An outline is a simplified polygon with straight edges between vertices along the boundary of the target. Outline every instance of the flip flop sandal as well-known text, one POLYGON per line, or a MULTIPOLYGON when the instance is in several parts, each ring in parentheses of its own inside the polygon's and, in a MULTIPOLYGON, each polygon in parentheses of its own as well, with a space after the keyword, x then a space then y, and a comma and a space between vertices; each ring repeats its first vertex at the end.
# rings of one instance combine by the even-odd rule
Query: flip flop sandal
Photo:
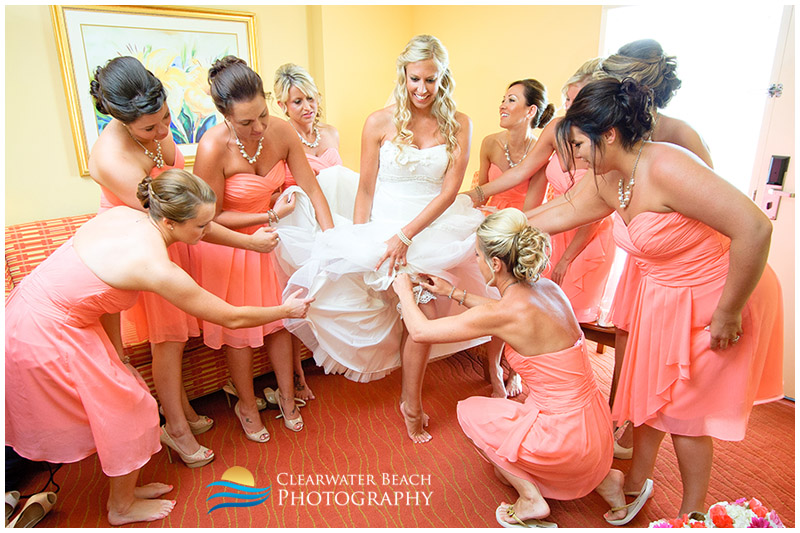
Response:
POLYGON ((513 505, 507 505, 501 504, 496 510, 496 520, 502 527, 509 528, 556 528, 558 527, 556 523, 544 521, 539 519, 532 519, 522 520, 517 517, 513 508, 513 505), (507 516, 513 519, 517 523, 511 523, 503 520, 503 516, 507 516))
POLYGON ((609 512, 614 512, 624 509, 628 509, 626 516, 620 519, 614 520, 608 519, 604 514, 604 518, 610 525, 619 526, 625 525, 632 521, 642 508, 648 499, 652 496, 654 485, 652 479, 647 479, 641 491, 632 502, 624 506, 612 508, 609 512))

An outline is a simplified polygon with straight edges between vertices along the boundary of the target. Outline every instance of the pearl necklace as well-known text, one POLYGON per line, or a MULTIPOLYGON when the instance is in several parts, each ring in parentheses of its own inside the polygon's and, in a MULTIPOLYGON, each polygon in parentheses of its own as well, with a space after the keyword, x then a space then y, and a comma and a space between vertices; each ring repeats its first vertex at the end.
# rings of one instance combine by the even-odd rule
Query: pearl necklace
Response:
POLYGON ((165 162, 163 156, 160 142, 156 138, 154 141, 157 147, 155 154, 147 149, 139 140, 135 138, 131 132, 126 128, 130 136, 144 151, 145 155, 154 161, 156 167, 160 169, 165 166, 165 162))
POLYGON ((526 157, 529 151, 531 144, 532 140, 533 139, 529 140, 524 153, 521 159, 516 163, 513 162, 510 156, 509 149, 509 145, 507 140, 505 143, 504 149, 505 151, 505 156, 510 167, 513 168, 520 164, 526 157))
POLYGON ((231 131, 233 132, 237 146, 241 154, 246 161, 251 164, 254 164, 257 160, 262 150, 263 136, 259 139, 258 143, 258 147, 256 152, 254 156, 250 157, 245 150, 244 146, 239 139, 233 126, 231 126, 231 131))
POLYGON ((620 208, 625 209, 629 205, 632 191, 635 183, 635 174, 639 159, 642 152, 645 141, 643 140, 634 163, 630 179, 627 185, 624 184, 624 177, 619 180, 618 195, 620 208))
POLYGON ((319 129, 316 125, 312 128, 315 135, 315 142, 309 143, 296 129, 296 132, 302 143, 309 148, 316 148, 319 144, 321 136, 319 129))

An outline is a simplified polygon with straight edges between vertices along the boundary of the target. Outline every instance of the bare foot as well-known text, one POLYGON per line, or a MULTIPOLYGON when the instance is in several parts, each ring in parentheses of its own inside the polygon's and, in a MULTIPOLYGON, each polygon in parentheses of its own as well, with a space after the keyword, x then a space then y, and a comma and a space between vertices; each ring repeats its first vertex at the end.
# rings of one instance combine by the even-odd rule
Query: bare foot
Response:
POLYGON ((416 443, 424 443, 430 441, 432 437, 424 428, 427 424, 426 416, 423 412, 421 416, 413 416, 407 413, 405 406, 405 402, 400 402, 400 410, 405 422, 409 437, 416 443))
POLYGON ((506 512, 509 505, 504 502, 500 505, 506 509, 500 512, 503 520, 508 523, 518 525, 517 521, 514 517, 522 521, 533 519, 543 519, 550 515, 550 508, 546 501, 542 498, 536 501, 520 497, 513 505, 513 516, 506 512))
POLYGON ((140 499, 154 499, 168 493, 173 490, 173 486, 157 482, 134 488, 134 497, 140 499))
POLYGON ((313 393, 306 382, 304 375, 300 374, 295 374, 294 379, 295 393, 295 397, 299 398, 306 401, 316 399, 313 393))
POLYGON ((506 382, 505 387, 509 398, 512 398, 522 393, 523 391, 522 385, 521 378, 514 370, 510 370, 508 381, 506 382))
POLYGON ((108 511, 108 519, 110 524, 116 526, 131 523, 153 521, 165 518, 173 509, 176 502, 173 500, 149 499, 137 499, 124 511, 108 511))

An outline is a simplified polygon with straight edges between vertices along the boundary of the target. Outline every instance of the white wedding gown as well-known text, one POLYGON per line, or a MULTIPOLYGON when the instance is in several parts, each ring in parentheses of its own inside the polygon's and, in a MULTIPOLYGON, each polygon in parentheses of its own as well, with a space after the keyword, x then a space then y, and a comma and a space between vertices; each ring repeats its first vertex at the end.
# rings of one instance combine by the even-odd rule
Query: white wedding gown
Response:
MULTIPOLYGON (((301 189, 292 186, 284 194, 297 194, 297 205, 294 212, 279 222, 280 246, 275 250, 279 263, 291 276, 284 291, 284 298, 300 288, 315 298, 305 319, 286 319, 284 325, 313 352, 315 361, 329 373, 342 373, 351 380, 365 382, 381 378, 401 365, 400 351, 403 327, 397 308, 398 299, 390 286, 394 278, 387 260, 377 272, 374 268, 386 249, 385 242, 423 210, 440 192, 448 160, 445 144, 423 149, 411 147, 400 148, 389 141, 380 148, 380 162, 370 222, 355 225, 344 217, 336 217, 334 228, 322 233, 319 229, 310 202, 301 189)), ((458 287, 453 300, 441 296, 435 302, 437 316, 451 315, 465 310, 456 304, 465 287, 471 294, 498 297, 495 288, 487 289, 475 259, 475 230, 484 218, 466 195, 458 195, 452 205, 422 232, 415 236, 407 254, 407 265, 400 272, 432 274, 446 279, 458 287)), ((431 360, 489 341, 488 336, 466 342, 432 345, 431 360)))

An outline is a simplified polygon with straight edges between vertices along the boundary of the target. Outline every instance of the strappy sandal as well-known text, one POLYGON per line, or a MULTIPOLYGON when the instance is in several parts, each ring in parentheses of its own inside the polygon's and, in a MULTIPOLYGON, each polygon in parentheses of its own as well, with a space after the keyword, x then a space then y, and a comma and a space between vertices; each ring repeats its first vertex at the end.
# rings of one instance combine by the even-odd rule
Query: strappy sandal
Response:
MULTIPOLYGON (((198 435, 204 433, 212 428, 214 423, 213 419, 207 416, 203 415, 197 415, 199 416, 198 420, 193 422, 188 420, 187 419, 187 423, 193 435, 198 435)), ((163 406, 159 406, 159 412, 162 416, 166 416, 164 414, 163 406)))
MULTIPOLYGON (((299 415, 295 418, 291 420, 287 418, 285 414, 281 403, 278 403, 279 408, 284 421, 285 426, 292 431, 297 432, 301 431, 304 427, 302 415, 299 415)), ((276 396, 285 400, 290 399, 280 396, 280 389, 276 389, 275 394, 276 396)), ((299 406, 297 410, 299 414, 299 406)))

